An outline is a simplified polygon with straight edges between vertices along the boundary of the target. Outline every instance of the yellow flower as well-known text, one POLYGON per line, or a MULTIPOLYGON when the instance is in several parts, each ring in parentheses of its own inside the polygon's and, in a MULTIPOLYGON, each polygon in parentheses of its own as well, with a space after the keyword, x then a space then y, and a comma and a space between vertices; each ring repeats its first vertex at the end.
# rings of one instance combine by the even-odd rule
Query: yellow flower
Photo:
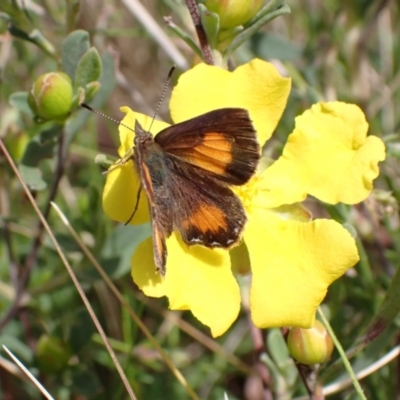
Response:
MULTIPOLYGON (((248 252, 252 276, 250 303, 253 322, 260 327, 296 326, 306 328, 313 325, 316 309, 326 294, 328 286, 356 263, 359 258, 354 240, 348 231, 335 221, 324 219, 311 220, 308 212, 298 204, 309 194, 332 204, 342 201, 353 204, 366 198, 372 188, 372 181, 378 174, 378 161, 384 160, 384 144, 375 136, 366 136, 368 125, 361 110, 354 105, 335 102, 317 104, 297 118, 294 132, 290 135, 282 155, 273 165, 257 173, 246 185, 234 189, 244 204, 249 219, 242 238, 248 252)), ((210 327, 213 337, 223 334, 237 318, 240 308, 240 290, 234 275, 229 251, 213 250, 200 246, 189 247, 181 241, 180 233, 173 233, 167 241, 168 255, 165 279, 155 272, 151 237, 138 246, 132 257, 132 273, 134 281, 146 295, 155 297, 168 296, 170 309, 189 310, 204 324, 210 327)), ((201 64, 182 75, 172 93, 170 108, 173 121, 177 123, 215 109, 226 107, 241 107, 248 110, 262 146, 270 138, 284 110, 290 89, 290 80, 280 76, 272 64, 259 60, 254 60, 232 72, 201 64)), ((136 202, 139 180, 130 161, 108 174, 103 197, 104 210, 111 218, 125 223, 131 215, 136 202)), ((136 214, 130 224, 140 224, 150 220, 146 196, 142 194, 136 214)), ((127 114, 122 123, 133 127, 136 118, 145 128, 150 126, 150 118, 123 108, 127 114)), ((134 133, 120 126, 121 146, 119 152, 121 156, 131 149, 134 133)), ((155 120, 150 131, 154 134, 169 125, 155 120)))

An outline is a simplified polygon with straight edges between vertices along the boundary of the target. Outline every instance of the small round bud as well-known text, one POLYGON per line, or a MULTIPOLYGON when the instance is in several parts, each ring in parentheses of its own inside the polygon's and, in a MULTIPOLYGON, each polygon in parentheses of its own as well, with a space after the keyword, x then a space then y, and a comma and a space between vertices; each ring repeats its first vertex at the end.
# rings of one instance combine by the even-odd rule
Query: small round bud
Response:
POLYGON ((29 94, 28 101, 32 110, 37 116, 46 120, 58 119, 62 119, 66 117, 70 110, 73 97, 73 90, 71 80, 67 74, 60 72, 50 72, 42 75, 36 79, 29 94))
POLYGON ((329 360, 330 357, 334 348, 332 340, 329 334, 322 323, 317 320, 313 328, 308 329, 298 328, 292 328, 289 333, 287 343, 290 354, 294 359, 303 364, 312 365, 323 363, 329 360))
POLYGON ((36 356, 38 365, 41 370, 46 373, 56 373, 62 369, 66 366, 71 355, 71 353, 68 345, 55 336, 47 335, 42 335, 39 340, 37 344, 36 356))
POLYGON ((220 27, 223 29, 228 29, 245 24, 253 18, 263 5, 264 0, 206 0, 205 5, 209 11, 214 12, 220 16, 220 27))

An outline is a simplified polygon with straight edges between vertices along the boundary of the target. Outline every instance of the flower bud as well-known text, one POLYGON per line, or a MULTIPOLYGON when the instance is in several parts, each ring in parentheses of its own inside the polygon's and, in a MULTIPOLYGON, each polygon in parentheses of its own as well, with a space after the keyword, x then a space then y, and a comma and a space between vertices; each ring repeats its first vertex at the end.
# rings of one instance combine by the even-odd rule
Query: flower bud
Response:
POLYGON ((46 335, 42 335, 39 340, 37 344, 36 356, 39 368, 46 373, 56 373, 62 369, 66 366, 71 355, 71 351, 67 344, 62 341, 58 338, 54 336, 46 335))
POLYGON ((209 11, 217 13, 220 18, 220 28, 227 29, 242 25, 251 20, 261 8, 263 4, 264 0, 206 0, 205 5, 209 11))
POLYGON ((308 329, 298 328, 292 328, 289 333, 287 343, 290 354, 296 360, 303 364, 310 365, 319 364, 328 361, 334 348, 332 340, 329 334, 322 323, 317 320, 313 328, 308 329))
POLYGON ((50 72, 42 75, 36 79, 29 94, 28 101, 32 110, 37 116, 46 120, 58 119, 62 119, 66 117, 70 110, 73 97, 73 90, 71 80, 67 74, 60 72, 50 72))
POLYGON ((7 133, 3 139, 7 149, 14 161, 20 161, 24 154, 27 146, 30 141, 29 135, 26 132, 11 128, 7 133))

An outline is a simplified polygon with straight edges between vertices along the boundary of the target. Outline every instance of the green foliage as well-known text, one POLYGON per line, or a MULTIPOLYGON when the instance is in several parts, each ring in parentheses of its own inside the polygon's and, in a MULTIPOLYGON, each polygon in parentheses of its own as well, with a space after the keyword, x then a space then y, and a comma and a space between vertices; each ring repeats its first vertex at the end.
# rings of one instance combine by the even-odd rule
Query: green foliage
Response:
MULTIPOLYGON (((103 213, 101 199, 105 178, 100 167, 94 161, 98 153, 104 153, 108 160, 117 158, 118 126, 79 108, 79 103, 85 100, 119 121, 122 115, 117 108, 127 104, 137 111, 154 114, 169 68, 182 57, 189 64, 203 55, 182 2, 146 2, 147 9, 166 33, 161 17, 173 13, 168 22, 172 40, 164 41, 161 33, 145 25, 148 14, 139 10, 136 17, 130 16, 122 4, 94 2, 95 7, 76 2, 19 2, 5 0, 0 3, 1 44, 0 69, 2 81, 0 139, 18 164, 18 169, 51 227, 102 325, 138 399, 185 399, 191 397, 162 359, 155 347, 103 282, 88 258, 51 208, 50 202, 56 202, 121 293, 200 398, 215 399, 249 399, 258 388, 272 398, 294 398, 307 394, 297 368, 290 357, 281 330, 257 331, 251 324, 246 305, 236 324, 219 340, 211 340, 207 331, 187 312, 170 312, 164 299, 148 299, 133 285, 130 273, 130 258, 134 250, 150 233, 149 226, 115 226, 103 213), (71 78, 74 92, 64 119, 40 119, 28 104, 28 96, 36 79, 48 72, 64 72, 71 78), (265 372, 264 382, 253 370, 265 372)), ((316 101, 323 99, 354 102, 363 108, 370 124, 370 132, 383 138, 387 145, 388 157, 376 186, 383 191, 374 193, 365 203, 355 206, 325 206, 308 199, 315 216, 330 216, 356 232, 361 261, 349 274, 331 286, 324 305, 332 327, 345 350, 354 352, 351 362, 356 373, 365 370, 394 349, 398 342, 399 316, 398 267, 400 263, 400 242, 398 208, 400 193, 398 173, 400 116, 399 69, 399 4, 374 1, 358 3, 291 1, 290 8, 279 0, 265 5, 246 25, 221 33, 218 16, 200 5, 200 15, 209 43, 229 65, 238 65, 254 57, 273 60, 284 73, 292 77, 293 89, 284 115, 265 152, 266 157, 277 158, 293 128, 294 118, 316 101), (363 342, 372 325, 378 329, 372 343, 363 342)), ((0 343, 5 345, 33 372, 56 399, 126 399, 127 395, 116 369, 52 243, 39 223, 39 219, 6 159, 2 155, 0 173, 0 265, 0 343), (17 294, 19 306, 13 304, 17 294)), ((368 399, 390 399, 398 397, 397 365, 388 361, 360 382, 368 399)), ((42 399, 35 386, 7 367, 8 356, 1 352, 0 398, 42 399)), ((318 370, 318 383, 328 388, 332 382, 343 383, 349 378, 335 352, 333 359, 318 370)), ((351 385, 343 385, 330 399, 357 398, 351 385)), ((167 100, 163 101, 159 115, 168 120, 167 100)))
POLYGON ((85 54, 89 51, 90 47, 89 35, 88 32, 81 30, 76 30, 69 34, 64 40, 62 46, 62 57, 61 61, 63 70, 70 76, 72 80, 75 78, 77 68, 80 61, 85 54))

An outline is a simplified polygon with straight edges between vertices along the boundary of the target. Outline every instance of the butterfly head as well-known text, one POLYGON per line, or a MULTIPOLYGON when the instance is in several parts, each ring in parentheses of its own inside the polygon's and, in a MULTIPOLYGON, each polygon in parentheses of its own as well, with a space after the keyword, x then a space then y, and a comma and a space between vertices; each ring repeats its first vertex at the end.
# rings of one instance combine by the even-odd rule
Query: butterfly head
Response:
POLYGON ((149 142, 153 142, 153 137, 151 133, 145 130, 141 125, 137 119, 135 122, 135 126, 134 130, 135 134, 134 143, 135 147, 142 145, 142 146, 149 142))

